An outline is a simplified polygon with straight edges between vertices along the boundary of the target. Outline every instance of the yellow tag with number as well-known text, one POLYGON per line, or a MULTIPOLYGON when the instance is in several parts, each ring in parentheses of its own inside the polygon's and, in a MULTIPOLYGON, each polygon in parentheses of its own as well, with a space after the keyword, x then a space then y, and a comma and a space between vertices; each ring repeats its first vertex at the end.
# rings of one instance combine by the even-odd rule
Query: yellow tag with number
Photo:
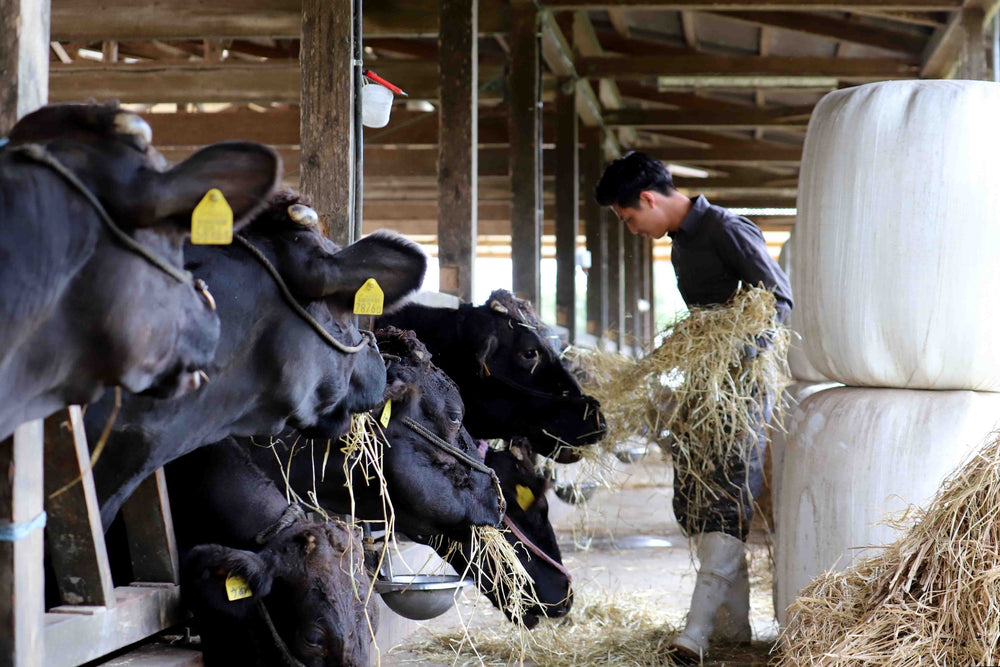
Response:
POLYGON ((208 191, 192 212, 191 225, 191 240, 192 244, 211 245, 228 245, 232 243, 233 235, 233 213, 225 198, 220 190, 213 188, 208 191))
POLYGON ((383 427, 387 428, 390 420, 391 414, 391 400, 387 400, 384 407, 379 420, 383 427))
POLYGON ((228 600, 231 601, 252 597, 253 593, 245 579, 238 575, 233 574, 229 574, 226 579, 225 585, 228 600))
POLYGON ((357 315, 381 315, 383 311, 384 293, 374 278, 369 278, 356 293, 353 313, 357 315))
POLYGON ((516 498, 518 506, 523 510, 527 511, 529 507, 535 502, 535 496, 531 490, 527 487, 522 485, 516 485, 515 487, 517 496, 516 498))

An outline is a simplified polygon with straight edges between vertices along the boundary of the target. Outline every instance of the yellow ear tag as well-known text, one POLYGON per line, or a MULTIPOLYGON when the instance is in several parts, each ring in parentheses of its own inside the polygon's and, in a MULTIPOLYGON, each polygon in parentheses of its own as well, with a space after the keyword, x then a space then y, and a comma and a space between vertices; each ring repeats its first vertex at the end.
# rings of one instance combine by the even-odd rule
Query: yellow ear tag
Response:
POLYGON ((233 235, 233 213, 220 190, 213 188, 208 191, 200 202, 193 210, 191 220, 191 240, 192 244, 215 245, 227 245, 232 243, 233 235))
POLYGON ((381 315, 383 311, 384 293, 374 278, 369 278, 356 293, 353 313, 357 315, 381 315))
POLYGON ((517 496, 516 500, 518 505, 522 510, 527 511, 530 506, 534 503, 535 497, 532 491, 528 487, 521 485, 516 485, 515 487, 517 496))
POLYGON ((387 400, 384 407, 379 420, 383 427, 387 428, 390 420, 391 412, 391 400, 387 400))
POLYGON ((247 582, 241 576, 233 574, 229 574, 226 579, 225 585, 228 600, 231 601, 252 597, 253 594, 247 582))

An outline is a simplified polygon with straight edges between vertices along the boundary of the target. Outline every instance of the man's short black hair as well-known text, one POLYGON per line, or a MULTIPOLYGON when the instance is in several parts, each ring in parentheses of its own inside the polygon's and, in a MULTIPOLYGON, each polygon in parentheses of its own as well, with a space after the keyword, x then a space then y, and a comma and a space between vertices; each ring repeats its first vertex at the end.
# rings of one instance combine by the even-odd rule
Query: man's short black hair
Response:
POLYGON ((644 153, 632 151, 610 163, 606 168, 595 189, 596 200, 602 206, 634 207, 638 205, 640 192, 648 190, 653 190, 666 195, 674 188, 671 175, 662 162, 651 158, 644 153))

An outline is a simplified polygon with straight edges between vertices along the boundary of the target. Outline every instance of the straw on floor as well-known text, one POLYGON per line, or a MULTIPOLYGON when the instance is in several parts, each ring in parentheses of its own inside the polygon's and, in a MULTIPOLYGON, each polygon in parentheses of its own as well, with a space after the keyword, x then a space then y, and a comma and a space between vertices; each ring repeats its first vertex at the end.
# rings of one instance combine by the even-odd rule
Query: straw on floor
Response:
POLYGON ((827 572, 814 580, 790 608, 786 628, 780 639, 779 665, 839 665, 893 667, 925 665, 955 666, 1000 664, 1000 433, 993 433, 991 441, 944 482, 926 512, 912 511, 917 521, 902 537, 875 556, 859 562, 843 572, 827 572))

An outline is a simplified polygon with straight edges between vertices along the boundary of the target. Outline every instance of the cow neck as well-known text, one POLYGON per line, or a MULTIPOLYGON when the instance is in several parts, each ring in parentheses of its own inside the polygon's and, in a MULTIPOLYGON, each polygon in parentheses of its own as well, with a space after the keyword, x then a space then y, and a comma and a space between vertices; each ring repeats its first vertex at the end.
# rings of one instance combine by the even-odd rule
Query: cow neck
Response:
POLYGON ((234 234, 234 240, 245 249, 261 263, 277 285, 282 296, 296 314, 314 329, 321 339, 335 349, 345 354, 351 354, 359 352, 370 346, 377 350, 377 344, 373 333, 366 330, 360 330, 362 337, 361 343, 351 346, 346 345, 337 340, 298 303, 277 270, 264 254, 241 234, 234 234))
POLYGON ((421 424, 408 417, 401 417, 402 423, 420 436, 426 441, 463 463, 473 470, 487 474, 491 477, 498 493, 500 514, 505 514, 506 507, 499 479, 493 469, 462 451, 456 446, 451 445, 421 424))
POLYGON ((39 144, 26 144, 6 149, 9 153, 21 155, 54 171, 85 198, 97 212, 99 217, 110 233, 119 243, 180 283, 192 285, 205 300, 211 309, 215 311, 215 302, 203 280, 194 278, 189 272, 180 270, 171 265, 127 234, 115 223, 98 199, 80 179, 43 146, 39 144))

